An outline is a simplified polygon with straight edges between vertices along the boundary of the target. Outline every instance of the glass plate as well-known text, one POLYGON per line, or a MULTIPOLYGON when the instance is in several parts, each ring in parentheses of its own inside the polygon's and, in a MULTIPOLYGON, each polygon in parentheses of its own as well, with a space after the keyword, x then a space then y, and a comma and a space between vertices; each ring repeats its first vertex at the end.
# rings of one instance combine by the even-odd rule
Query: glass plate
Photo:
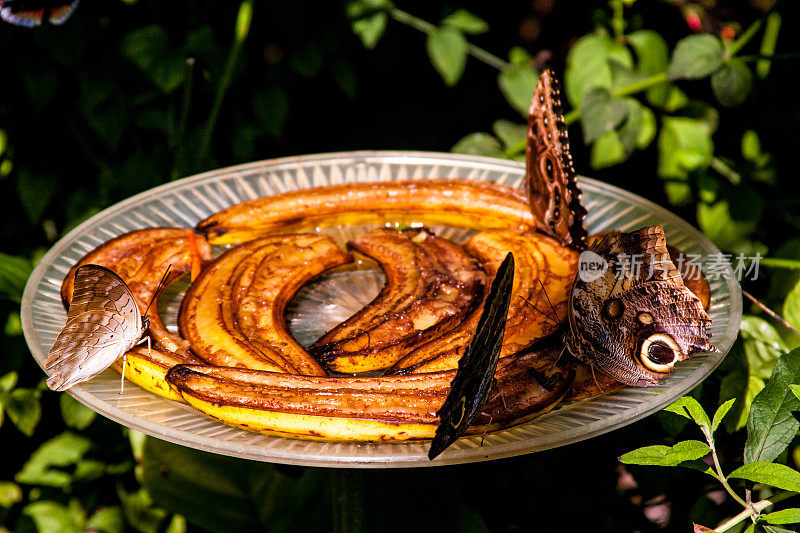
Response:
MULTIPOLYGON (((710 279, 713 343, 721 350, 721 354, 700 354, 678 365, 675 371, 655 388, 622 388, 590 400, 562 406, 525 424, 486 435, 461 438, 432 463, 427 457, 428 442, 388 443, 343 443, 306 441, 260 435, 226 426, 183 404, 161 398, 128 382, 120 396, 119 374, 110 369, 68 391, 87 407, 121 424, 165 440, 201 450, 243 458, 280 463, 329 467, 408 467, 446 465, 496 459, 539 451, 586 439, 629 424, 655 412, 693 388, 714 370, 735 341, 741 316, 741 291, 730 266, 716 258, 714 268, 721 274, 710 279)), ((194 226, 198 221, 227 206, 259 196, 329 184, 429 178, 462 178, 491 181, 521 187, 524 167, 519 163, 483 157, 421 152, 362 152, 291 157, 247 164, 209 172, 164 185, 132 197, 97 214, 61 239, 42 259, 27 282, 21 310, 25 338, 40 367, 66 318, 59 296, 60 285, 69 268, 87 252, 108 239, 135 229, 157 226, 194 226)), ((689 254, 702 254, 701 264, 708 265, 719 250, 691 225, 661 207, 618 188, 586 178, 581 178, 589 232, 611 229, 630 230, 653 224, 663 224, 669 243, 689 254)), ((376 294, 384 278, 374 265, 362 264, 315 280, 300 291, 287 312, 292 332, 307 345, 328 328, 346 318, 376 294)), ((162 308, 167 324, 174 327, 174 316, 182 290, 173 286, 162 308)), ((342 242, 372 226, 351 226, 324 230, 342 242)), ((437 228, 440 234, 462 242, 470 232, 452 228, 437 228)))

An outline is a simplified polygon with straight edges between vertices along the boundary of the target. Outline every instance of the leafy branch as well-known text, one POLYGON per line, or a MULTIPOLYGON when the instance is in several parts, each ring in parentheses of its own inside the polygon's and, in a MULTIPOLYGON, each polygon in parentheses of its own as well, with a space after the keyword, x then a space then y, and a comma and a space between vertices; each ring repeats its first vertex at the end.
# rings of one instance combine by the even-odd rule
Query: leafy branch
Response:
POLYGON ((689 468, 703 472, 717 479, 731 498, 745 509, 712 531, 723 532, 748 519, 754 524, 773 525, 800 523, 800 507, 767 513, 763 512, 778 503, 800 493, 800 472, 784 465, 773 462, 788 446, 800 427, 800 423, 791 414, 800 408, 800 348, 786 354, 779 359, 766 386, 753 400, 747 421, 748 435, 744 451, 745 464, 725 476, 716 447, 714 435, 734 405, 735 398, 724 402, 710 419, 698 401, 691 397, 682 397, 664 410, 694 421, 707 441, 683 441, 671 446, 647 446, 621 455, 620 461, 627 464, 689 468), (754 503, 750 501, 749 490, 744 498, 738 494, 729 483, 729 479, 740 479, 774 487, 785 491, 754 503), (713 468, 701 458, 710 457, 713 468))

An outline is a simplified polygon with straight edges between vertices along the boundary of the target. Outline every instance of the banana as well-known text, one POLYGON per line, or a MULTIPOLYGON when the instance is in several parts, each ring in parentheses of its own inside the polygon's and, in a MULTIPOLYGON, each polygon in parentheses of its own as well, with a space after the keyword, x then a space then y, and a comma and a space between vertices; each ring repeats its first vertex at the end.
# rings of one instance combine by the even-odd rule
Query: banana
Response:
MULTIPOLYGON (((203 237, 188 229, 178 228, 152 228, 132 231, 108 241, 89 252, 76 263, 68 273, 61 287, 61 296, 65 307, 69 307, 72 298, 75 270, 85 264, 97 264, 112 269, 126 282, 142 313, 152 299, 147 315, 151 324, 146 333, 151 339, 152 349, 141 347, 130 350, 125 357, 125 375, 127 379, 159 395, 179 401, 184 400, 165 380, 167 371, 173 366, 180 364, 203 364, 202 360, 191 354, 187 341, 169 332, 157 311, 158 305, 156 289, 169 264, 170 275, 164 283, 168 284, 186 273, 196 269, 210 258, 210 247, 203 237)), ((111 366, 118 371, 122 371, 122 358, 111 366)))
POLYGON ((370 183, 361 183, 327 186, 288 192, 243 202, 217 212, 199 223, 196 228, 200 233, 204 233, 212 244, 237 244, 268 234, 310 230, 319 227, 392 222, 414 225, 444 225, 476 229, 503 228, 527 229, 535 226, 533 216, 523 192, 511 187, 484 181, 457 179, 420 179, 370 183))
POLYGON ((277 372, 284 372, 311 375, 325 375, 324 370, 293 338, 287 330, 284 315, 285 307, 299 288, 312 277, 328 269, 352 261, 351 256, 340 249, 330 237, 314 234, 295 234, 267 237, 250 242, 228 251, 206 267, 184 296, 178 319, 179 331, 201 358, 215 366, 235 366, 277 372))
MULTIPOLYGON (((180 392, 186 402, 208 415, 229 425, 265 434, 315 440, 348 441, 388 441, 433 438, 438 422, 437 411, 445 400, 455 371, 402 376, 364 377, 324 377, 291 375, 247 369, 189 365, 179 365, 168 371, 167 381, 180 392)), ((552 371, 557 350, 546 353, 530 354, 507 359, 496 373, 497 392, 487 405, 479 424, 469 429, 473 433, 481 433, 488 428, 495 429, 541 414, 552 408, 567 393, 575 372, 562 366, 552 371)))
POLYGON ((359 373, 387 368, 416 347, 455 328, 469 312, 476 308, 483 295, 485 276, 475 260, 470 257, 461 246, 437 237, 425 230, 398 231, 389 229, 377 229, 349 243, 350 248, 376 260, 386 273, 386 285, 373 301, 350 318, 317 340, 309 351, 333 370, 342 373, 359 373))
MULTIPOLYGON (((488 230, 475 235, 467 242, 466 249, 479 260, 490 277, 494 276, 500 263, 507 253, 513 253, 516 267, 511 300, 500 357, 506 357, 526 349, 557 331, 564 322, 568 306, 569 290, 577 272, 578 252, 559 245, 555 240, 536 232, 521 232, 510 230, 488 230)), ((481 306, 477 306, 457 328, 422 345, 401 359, 389 370, 389 374, 402 374, 448 370, 457 368, 458 361, 472 338, 481 314, 481 306)))

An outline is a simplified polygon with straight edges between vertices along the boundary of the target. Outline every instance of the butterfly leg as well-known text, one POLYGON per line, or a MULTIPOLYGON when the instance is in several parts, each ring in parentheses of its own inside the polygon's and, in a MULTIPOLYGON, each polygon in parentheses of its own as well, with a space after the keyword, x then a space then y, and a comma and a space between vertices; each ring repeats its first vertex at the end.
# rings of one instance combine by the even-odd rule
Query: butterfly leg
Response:
POLYGON ((124 391, 125 370, 126 366, 127 350, 123 355, 122 369, 121 376, 120 389, 120 393, 118 394, 122 395, 124 391))
POLYGON ((489 420, 485 428, 481 438, 480 447, 483 447, 485 437, 491 424, 493 419, 492 415, 488 415, 487 413, 480 413, 489 416, 489 420))

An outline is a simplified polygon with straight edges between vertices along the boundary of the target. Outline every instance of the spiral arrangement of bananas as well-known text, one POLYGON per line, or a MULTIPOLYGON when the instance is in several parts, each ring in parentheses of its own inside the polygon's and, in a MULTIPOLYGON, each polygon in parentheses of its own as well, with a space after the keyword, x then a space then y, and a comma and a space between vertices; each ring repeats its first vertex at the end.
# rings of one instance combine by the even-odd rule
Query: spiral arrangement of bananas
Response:
MULTIPOLYGON (((558 359, 560 348, 547 344, 566 316, 568 290, 577 270, 577 253, 530 229, 533 221, 521 192, 503 185, 467 180, 416 180, 326 187, 281 194, 235 205, 199 223, 196 231, 176 228, 156 228, 136 231, 103 244, 76 264, 92 262, 113 269, 129 286, 143 309, 167 263, 179 274, 192 270, 191 258, 195 257, 194 276, 181 304, 177 335, 168 332, 156 314, 150 326, 154 347, 136 347, 127 353, 125 377, 157 395, 186 403, 227 424, 257 432, 303 439, 389 441, 432 438, 439 422, 437 414, 447 396, 461 356, 474 335, 488 287, 506 253, 513 252, 517 265, 498 367, 490 399, 469 432, 480 433, 517 423, 552 409, 570 390, 576 372, 558 359), (330 269, 353 261, 353 254, 362 254, 376 261, 386 274, 386 286, 372 302, 305 349, 289 333, 285 318, 286 305, 307 281, 330 269), (406 223, 420 229, 375 229, 348 243, 349 252, 341 249, 331 238, 319 233, 285 233, 312 219, 314 227, 373 222, 377 220, 406 223), (464 247, 437 236, 423 226, 442 223, 465 228, 493 228, 476 233, 464 247), (210 261, 210 244, 238 245, 210 261)), ((69 274, 61 289, 68 304, 72 286, 69 274)))

